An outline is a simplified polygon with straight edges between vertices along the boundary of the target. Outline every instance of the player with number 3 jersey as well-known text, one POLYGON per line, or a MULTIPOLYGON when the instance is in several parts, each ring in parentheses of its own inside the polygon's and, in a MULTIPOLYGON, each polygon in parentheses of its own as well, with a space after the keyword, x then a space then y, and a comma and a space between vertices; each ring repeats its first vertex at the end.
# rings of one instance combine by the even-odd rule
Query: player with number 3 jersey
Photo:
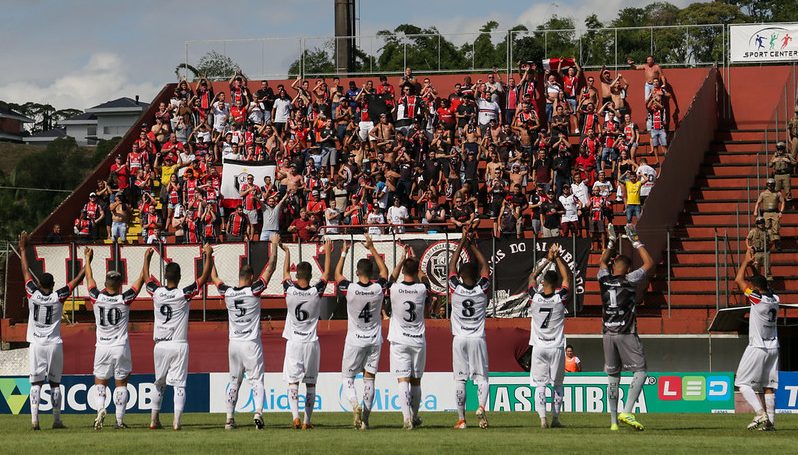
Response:
POLYGON ((184 288, 180 289, 181 271, 179 264, 172 262, 166 264, 164 271, 166 285, 162 287, 154 277, 147 282, 146 289, 153 299, 154 315, 153 338, 155 345, 153 351, 156 393, 152 401, 150 429, 162 429, 159 417, 163 395, 167 385, 173 387, 174 414, 172 428, 176 431, 181 430, 181 419, 186 400, 186 383, 188 371, 188 325, 191 299, 198 294, 210 277, 213 264, 213 248, 206 244, 203 249, 204 261, 202 275, 196 280, 184 288))
POLYGON ((554 428, 561 427, 559 416, 562 408, 564 393, 563 384, 565 364, 565 345, 564 327, 567 299, 569 294, 570 284, 568 269, 559 253, 560 246, 556 243, 551 245, 546 258, 546 265, 556 263, 556 270, 549 270, 544 273, 541 292, 537 290, 537 277, 546 267, 538 268, 530 274, 528 284, 529 288, 531 321, 530 340, 529 344, 533 347, 530 368, 531 385, 535 388, 535 407, 540 419, 541 428, 554 428), (546 386, 553 386, 552 420, 550 426, 547 422, 546 386))
POLYGON ((107 411, 105 407, 107 385, 111 377, 115 379, 114 401, 116 418, 115 429, 126 429, 127 427, 123 420, 129 396, 127 382, 132 369, 131 362, 131 355, 128 337, 129 306, 137 296, 145 281, 150 278, 149 263, 154 251, 151 247, 146 250, 141 274, 127 291, 121 292, 123 279, 121 273, 114 270, 107 272, 104 290, 99 291, 93 276, 91 262, 94 253, 91 248, 84 248, 86 282, 95 317, 96 327, 96 343, 94 365, 95 386, 97 391, 95 407, 98 411, 94 426, 97 431, 102 429, 107 411))
POLYGON ((427 314, 427 299, 429 286, 423 271, 419 271, 419 261, 413 257, 408 257, 412 250, 407 249, 393 271, 389 288, 391 304, 391 313, 388 338, 390 342, 390 369, 398 377, 399 391, 399 399, 403 416, 403 427, 409 431, 422 424, 418 414, 421 398, 421 379, 424 373, 426 358, 425 318, 427 314), (400 282, 396 282, 401 272, 404 279, 400 282))
POLYGON ((274 235, 271 240, 270 256, 258 279, 253 282, 254 272, 250 264, 240 267, 238 287, 227 286, 219 277, 214 266, 212 270, 211 280, 223 296, 228 313, 229 340, 228 351, 230 378, 226 394, 226 415, 225 430, 232 430, 236 428, 234 416, 240 387, 245 374, 252 388, 252 398, 255 404, 254 424, 259 430, 264 428, 263 413, 264 396, 263 375, 263 356, 260 321, 261 307, 261 294, 265 289, 274 271, 276 262, 276 251, 280 236, 274 235))
POLYGON ((487 403, 489 389, 488 382, 488 358, 484 327, 488 300, 487 291, 490 285, 490 270, 486 260, 474 243, 470 239, 466 229, 449 263, 449 282, 451 306, 451 328, 453 336, 452 350, 458 420, 455 425, 454 429, 465 429, 466 380, 472 379, 477 386, 478 396, 478 407, 476 413, 480 428, 487 429, 488 425, 485 408, 487 403), (467 243, 473 260, 457 266, 462 250, 467 243))
POLYGON ((382 342, 381 312, 387 286, 388 271, 383 259, 375 248, 371 239, 367 235, 366 246, 374 259, 362 258, 357 263, 356 269, 357 281, 351 282, 343 274, 344 264, 350 245, 345 241, 335 271, 335 278, 339 293, 346 298, 348 321, 348 327, 342 359, 342 370, 343 386, 353 410, 353 425, 355 429, 367 430, 370 415, 375 395, 375 379, 378 367, 382 342), (354 380, 361 371, 363 375, 364 389, 362 407, 358 400, 354 380), (371 281, 375 262, 379 271, 379 280, 371 281))
POLYGON ((283 287, 285 291, 287 314, 282 337, 287 340, 283 369, 283 373, 288 385, 288 396, 292 417, 292 428, 307 430, 313 428, 311 421, 316 395, 315 391, 320 361, 320 350, 317 332, 318 321, 321 309, 322 295, 330 278, 332 246, 331 240, 325 243, 325 263, 321 279, 311 287, 312 269, 310 263, 303 261, 296 264, 296 281, 292 280, 290 255, 289 250, 283 246, 285 254, 284 265, 283 287), (306 384, 305 408, 304 420, 300 423, 298 407, 298 389, 300 381, 306 384))

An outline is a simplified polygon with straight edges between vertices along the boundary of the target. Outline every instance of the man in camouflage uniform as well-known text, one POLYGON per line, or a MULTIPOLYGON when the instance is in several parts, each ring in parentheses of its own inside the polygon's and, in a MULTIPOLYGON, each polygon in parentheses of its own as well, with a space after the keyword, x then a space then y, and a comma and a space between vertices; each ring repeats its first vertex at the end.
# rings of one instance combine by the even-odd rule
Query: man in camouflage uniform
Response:
POLYGON ((791 186, 791 178, 795 163, 795 159, 787 153, 785 142, 778 142, 776 146, 776 152, 769 164, 774 173, 775 187, 776 191, 780 191, 784 188, 784 195, 787 202, 792 201, 791 186))
POLYGON ((798 160, 798 104, 796 104, 795 109, 795 117, 791 120, 788 123, 789 141, 790 155, 794 160, 798 160))
POLYGON ((783 195, 776 190, 774 178, 768 178, 766 188, 759 196, 756 202, 754 210, 754 216, 758 217, 763 216, 770 238, 774 242, 776 251, 780 249, 779 245, 780 237, 779 233, 780 227, 780 219, 785 207, 785 200, 783 195))
POLYGON ((763 269, 768 280, 772 280, 771 267, 770 263, 772 259, 770 257, 766 258, 766 254, 770 254, 772 242, 766 229, 764 218, 758 217, 755 223, 755 227, 750 230, 746 238, 746 247, 754 251, 754 259, 759 266, 763 269))

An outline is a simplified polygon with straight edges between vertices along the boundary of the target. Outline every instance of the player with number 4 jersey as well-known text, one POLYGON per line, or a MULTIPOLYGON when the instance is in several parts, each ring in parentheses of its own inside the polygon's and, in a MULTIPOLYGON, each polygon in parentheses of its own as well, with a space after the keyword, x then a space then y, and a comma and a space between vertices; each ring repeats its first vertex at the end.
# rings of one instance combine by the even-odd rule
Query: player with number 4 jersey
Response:
POLYGON ((738 270, 735 281, 750 303, 749 328, 749 342, 740 361, 736 374, 735 383, 744 398, 755 411, 755 417, 747 428, 752 430, 775 431, 775 391, 778 387, 779 344, 778 340, 777 319, 780 298, 768 287, 768 280, 754 268, 754 274, 746 279, 745 272, 748 267, 754 267, 755 262, 753 250, 748 250, 745 257, 738 270))
POLYGON ((285 246, 283 286, 285 294, 287 313, 283 334, 286 344, 283 372, 285 379, 288 383, 288 396, 292 417, 292 428, 308 430, 313 428, 311 419, 316 397, 315 391, 320 361, 320 348, 317 333, 317 327, 321 309, 322 295, 330 278, 331 266, 332 242, 328 240, 325 244, 325 263, 321 279, 311 287, 312 268, 309 262, 303 261, 296 264, 296 281, 292 280, 290 253, 285 246), (300 381, 306 384, 305 408, 304 421, 300 422, 298 406, 298 390, 300 381))
POLYGON ((127 387, 128 378, 132 370, 130 349, 128 335, 129 306, 137 296, 145 281, 150 278, 149 265, 154 250, 150 247, 146 250, 141 274, 127 291, 121 292, 123 279, 121 273, 114 270, 107 272, 104 291, 99 291, 93 276, 91 262, 93 254, 92 248, 85 248, 84 253, 86 282, 96 321, 96 343, 94 365, 95 386, 97 391, 95 409, 99 410, 93 427, 97 430, 102 430, 106 413, 106 388, 111 377, 115 379, 114 401, 116 418, 115 429, 126 429, 127 425, 123 421, 129 395, 127 387))
POLYGON ((398 377, 399 391, 399 399, 403 416, 403 427, 409 431, 423 424, 418 414, 421 398, 421 379, 425 370, 426 356, 425 320, 427 313, 427 299, 429 286, 423 271, 419 271, 419 261, 412 255, 412 251, 408 248, 403 253, 392 274, 389 289, 391 305, 391 313, 388 338, 390 342, 390 369, 398 377), (400 282, 396 282, 401 272, 404 279, 400 282))
POLYGON ((19 248, 20 262, 26 290, 29 313, 27 329, 27 340, 30 344, 29 351, 30 378, 31 388, 29 394, 32 430, 40 430, 38 415, 41 392, 45 379, 49 382, 52 408, 54 419, 52 429, 66 428, 60 417, 62 395, 60 385, 63 368, 63 346, 60 329, 64 303, 84 277, 84 270, 80 271, 77 276, 65 286, 57 290, 54 289, 54 276, 44 272, 38 280, 38 284, 34 282, 27 259, 27 249, 28 233, 22 232, 19 238, 19 248))
POLYGON ((234 416, 239 390, 245 374, 252 388, 252 398, 255 404, 254 424, 257 430, 264 429, 263 412, 264 395, 263 374, 263 356, 260 321, 261 307, 261 294, 265 289, 275 269, 277 244, 279 243, 279 236, 275 234, 271 239, 271 245, 269 259, 257 280, 253 281, 254 272, 250 264, 241 267, 237 287, 228 286, 219 278, 215 266, 212 269, 211 280, 223 296, 228 313, 229 340, 228 351, 230 378, 226 393, 226 415, 225 430, 232 430, 237 427, 234 416))
POLYGON ((164 276, 167 284, 162 287, 154 277, 147 282, 146 289, 153 299, 154 313, 153 339, 155 344, 153 351, 156 393, 152 401, 150 429, 162 429, 159 417, 163 394, 167 385, 173 387, 174 414, 172 428, 176 431, 181 429, 181 419, 186 400, 186 383, 188 371, 188 324, 191 299, 198 294, 210 277, 213 264, 213 248, 206 244, 203 249, 204 257, 202 275, 189 285, 181 289, 179 285, 181 278, 180 265, 173 261, 165 265, 164 276))
POLYGON ((454 429, 465 429, 466 380, 471 379, 476 384, 478 393, 478 407, 476 413, 480 429, 488 429, 486 410, 489 389, 488 382, 488 358, 484 327, 488 300, 487 291, 490 285, 490 270, 485 258, 470 238, 466 229, 449 263, 449 282, 451 305, 451 328, 453 336, 452 350, 458 420, 455 425, 454 429), (467 243, 473 260, 457 266, 462 250, 467 243))
POLYGON ((345 260, 350 247, 349 243, 345 242, 335 270, 335 278, 339 293, 346 298, 348 321, 348 327, 342 359, 342 370, 343 386, 353 410, 353 425, 355 429, 367 430, 370 415, 375 395, 375 379, 378 367, 382 342, 381 312, 387 287, 388 270, 382 258, 371 241, 367 239, 366 244, 373 259, 363 258, 357 262, 356 270, 357 280, 351 283, 343 274, 345 260), (354 380, 361 371, 363 375, 364 389, 362 407, 358 400, 354 380), (371 281, 375 262, 379 271, 379 280, 371 281))
POLYGON ((559 252, 560 246, 556 243, 551 245, 546 258, 546 265, 556 263, 556 270, 548 270, 543 275, 542 290, 537 291, 537 277, 546 267, 537 268, 529 277, 529 287, 531 322, 530 344, 533 348, 530 369, 531 386, 535 388, 535 407, 540 419, 541 428, 562 427, 559 418, 562 407, 564 394, 563 384, 565 364, 565 346, 564 325, 567 299, 569 294, 570 282, 568 269, 559 252), (550 426, 547 422, 546 397, 546 386, 553 386, 552 420, 550 426))

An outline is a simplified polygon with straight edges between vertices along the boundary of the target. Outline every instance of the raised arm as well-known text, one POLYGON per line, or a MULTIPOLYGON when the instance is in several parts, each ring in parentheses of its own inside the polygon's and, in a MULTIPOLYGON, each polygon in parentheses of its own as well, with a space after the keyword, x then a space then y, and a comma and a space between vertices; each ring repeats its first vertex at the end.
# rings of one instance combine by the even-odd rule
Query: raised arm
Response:
POLYGON ((205 244, 203 248, 204 261, 202 274, 197 280, 198 287, 202 287, 207 282, 211 275, 212 270, 214 270, 213 263, 213 247, 209 244, 205 244))
MULTIPOLYGON (((405 262, 407 258, 407 250, 403 248, 400 258, 397 262, 391 274, 392 281, 397 281, 405 262)), ((387 268, 386 271, 387 273, 387 268)))
POLYGON ((562 287, 570 290, 570 272, 567 266, 559 253, 558 253, 555 258, 559 274, 562 280, 562 287))
POLYGON ((453 254, 450 258, 449 267, 449 276, 457 272, 457 263, 465 244, 468 240, 469 227, 467 224, 463 231, 462 237, 455 250, 453 254))
POLYGON ((383 259, 379 254, 376 249, 370 236, 367 234, 365 235, 366 241, 366 246, 369 250, 372 255, 373 256, 379 270, 380 277, 384 279, 388 279, 388 270, 383 259))
POLYGON ((643 265, 641 267, 648 273, 654 269, 655 264, 653 259, 643 244, 639 244, 636 248, 640 256, 643 261, 643 265))
POLYGON ((536 284, 538 277, 555 258, 558 255, 559 245, 555 243, 551 245, 548 251, 546 256, 545 261, 541 261, 533 270, 530 274, 528 280, 528 287, 530 288, 536 284))
POLYGON ((224 282, 219 278, 215 265, 213 265, 211 269, 211 274, 210 279, 213 284, 218 287, 224 284, 224 282))
POLYGON ((741 262, 739 267, 735 278, 735 282, 742 293, 748 288, 748 284, 745 279, 745 272, 747 268, 753 261, 753 255, 752 250, 750 247, 746 252, 745 258, 741 262))
POLYGON ((150 263, 154 252, 154 248, 148 248, 145 253, 144 258, 143 264, 141 272, 139 276, 133 284, 132 282, 132 288, 137 291, 141 290, 145 282, 149 279, 150 275, 150 263))
POLYGON ((291 280, 291 275, 290 271, 291 265, 290 256, 290 252, 284 244, 280 244, 280 248, 281 247, 285 254, 284 261, 283 276, 283 280, 291 280))
POLYGON ((93 277, 93 273, 91 263, 93 256, 93 250, 88 247, 84 249, 84 266, 86 282, 88 289, 96 288, 96 283, 93 277))
POLYGON ((269 259, 267 263, 262 270, 259 278, 265 283, 269 282, 274 272, 276 267, 277 249, 280 244, 280 238, 279 234, 273 234, 270 239, 270 254, 269 259))
POLYGON ((351 244, 348 242, 344 241, 342 248, 341 253, 336 265, 334 278, 336 282, 341 283, 339 282, 344 281, 347 279, 343 273, 343 269, 345 262, 346 257, 351 244))
POLYGON ((21 267, 23 275, 24 281, 26 282, 32 279, 32 275, 30 272, 26 251, 29 236, 27 232, 23 231, 19 237, 18 245, 21 267))
POLYGON ((324 246, 325 256, 324 265, 324 269, 322 272, 322 280, 326 282, 331 281, 333 277, 332 258, 332 253, 333 245, 332 240, 326 240, 324 246))
POLYGON ((469 245, 469 249, 471 253, 474 257, 479 267, 481 277, 488 277, 490 274, 490 269, 488 263, 486 259, 482 253, 477 247, 475 243, 471 242, 469 245))

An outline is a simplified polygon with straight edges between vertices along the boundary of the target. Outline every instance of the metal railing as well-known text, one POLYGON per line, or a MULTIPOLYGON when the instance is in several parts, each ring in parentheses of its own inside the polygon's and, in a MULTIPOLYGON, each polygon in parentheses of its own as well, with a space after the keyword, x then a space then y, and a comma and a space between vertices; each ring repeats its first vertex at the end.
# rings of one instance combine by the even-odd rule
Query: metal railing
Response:
MULTIPOLYGON (((304 77, 327 77, 341 74, 336 67, 336 50, 350 43, 354 43, 354 70, 342 72, 350 76, 380 74, 401 74, 406 66, 424 74, 500 71, 509 74, 524 60, 566 56, 578 58, 584 68, 626 68, 629 56, 641 64, 647 55, 654 55, 662 67, 726 66, 728 41, 728 26, 723 24, 701 24, 634 27, 521 30, 508 30, 487 32, 406 34, 399 32, 381 32, 376 35, 272 37, 251 39, 195 40, 185 42, 183 63, 198 67, 203 56, 212 51, 230 59, 251 79, 285 78, 300 75, 304 77)), ((218 75, 219 79, 230 78, 230 75, 218 75)))

